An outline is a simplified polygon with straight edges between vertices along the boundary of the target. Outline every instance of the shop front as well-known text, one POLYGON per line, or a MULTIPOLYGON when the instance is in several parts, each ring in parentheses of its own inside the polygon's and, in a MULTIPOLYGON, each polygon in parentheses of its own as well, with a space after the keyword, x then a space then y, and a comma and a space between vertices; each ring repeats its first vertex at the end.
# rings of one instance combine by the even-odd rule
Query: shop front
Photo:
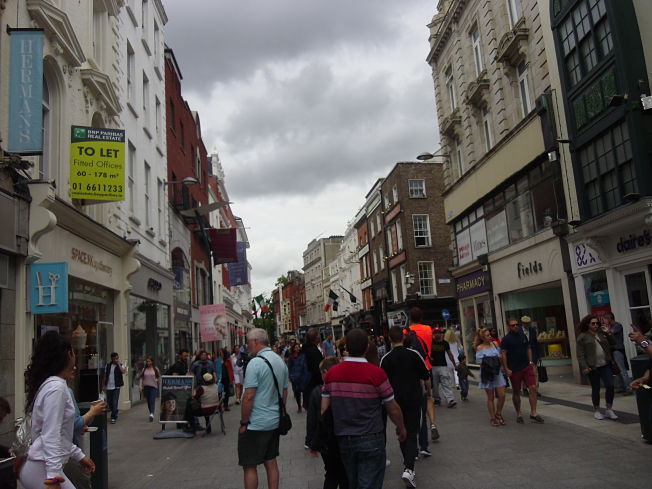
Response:
MULTIPOLYGON (((173 300, 174 275, 144 257, 140 256, 141 268, 130 278, 132 289, 129 298, 129 312, 130 366, 134 372, 139 372, 143 367, 147 357, 152 357, 156 366, 164 373, 174 361, 173 346, 173 337, 170 311, 173 300)), ((137 375, 133 375, 130 387, 132 403, 140 400, 140 391, 137 375)))
POLYGON ((506 326, 508 319, 529 316, 536 331, 539 345, 539 355, 544 365, 553 369, 551 373, 561 375, 573 373, 579 379, 576 362, 573 361, 575 354, 575 334, 574 330, 571 291, 562 261, 561 240, 551 232, 540 234, 525 242, 515 250, 509 249, 490 256, 492 284, 499 334, 506 335, 506 326))
POLYGON ((477 329, 482 328, 494 329, 494 323, 491 305, 491 282, 489 272, 481 268, 455 278, 456 292, 461 320, 460 324, 462 345, 468 364, 477 364, 473 344, 477 329))
MULTIPOLYGON (((580 315, 594 314, 599 317, 609 310, 614 314, 617 322, 621 322, 627 334, 630 325, 635 325, 646 331, 650 328, 652 315, 652 226, 650 210, 652 199, 645 199, 617 210, 602 218, 579 227, 569 240, 570 252, 580 315)), ((636 356, 634 345, 628 341, 624 341, 628 357, 636 356)))

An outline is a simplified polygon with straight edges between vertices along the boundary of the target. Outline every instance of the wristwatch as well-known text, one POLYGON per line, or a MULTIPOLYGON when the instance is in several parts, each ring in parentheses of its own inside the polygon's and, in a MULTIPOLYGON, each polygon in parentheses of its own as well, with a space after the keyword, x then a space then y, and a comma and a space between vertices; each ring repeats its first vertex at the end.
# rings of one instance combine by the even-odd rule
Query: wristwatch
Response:
POLYGON ((241 421, 240 420, 240 425, 241 427, 246 426, 248 426, 250 423, 250 421, 245 422, 241 421))
POLYGON ((643 349, 647 349, 650 345, 650 342, 646 340, 642 340, 644 341, 641 341, 640 345, 643 349))

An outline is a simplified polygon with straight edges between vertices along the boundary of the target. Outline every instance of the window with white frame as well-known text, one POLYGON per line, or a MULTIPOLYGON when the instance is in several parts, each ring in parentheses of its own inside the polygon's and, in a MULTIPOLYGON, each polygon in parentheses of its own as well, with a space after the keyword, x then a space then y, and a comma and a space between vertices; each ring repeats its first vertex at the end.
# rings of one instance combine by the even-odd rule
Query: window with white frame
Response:
POLYGON ((392 270, 391 272, 392 292, 392 298, 395 303, 400 302, 398 286, 397 279, 397 275, 396 270, 392 270))
POLYGON ((164 186, 163 181, 159 178, 157 178, 157 213, 158 219, 157 219, 159 239, 164 239, 164 213, 163 213, 165 198, 164 186))
POLYGON ((381 246, 379 249, 379 262, 380 270, 383 270, 385 266, 385 256, 384 247, 381 246))
POLYGON ((377 270, 375 267, 376 259, 376 253, 374 250, 371 255, 370 270, 371 275, 375 274, 377 270))
POLYGON ((154 22, 154 41, 153 39, 154 45, 153 49, 154 57, 154 66, 158 66, 159 62, 159 52, 160 34, 160 30, 157 22, 155 20, 154 22))
POLYGON ((400 294, 401 296, 401 300, 405 300, 407 295, 407 289, 405 281, 406 269, 405 265, 401 265, 399 271, 399 289, 401 290, 400 294))
POLYGON ((135 146, 129 140, 128 145, 128 174, 127 183, 129 199, 129 210, 133 215, 135 208, 135 172, 136 150, 135 146))
POLYGON ((408 179, 409 193, 409 198, 422 198, 426 197, 425 186, 425 180, 421 179, 408 179))
POLYGON ((520 0, 506 0, 509 19, 510 23, 510 27, 513 28, 521 17, 522 15, 522 10, 520 0))
POLYGON ((133 48, 129 42, 127 42, 127 95, 128 101, 133 102, 134 98, 135 70, 135 54, 133 48))
POLYGON ((381 216, 379 211, 376 215, 376 220, 377 230, 379 234, 382 230, 382 221, 381 216))
POLYGON ((143 123, 146 128, 149 121, 148 117, 149 97, 149 79, 143 71, 142 96, 142 105, 143 123))
POLYGON ((522 109, 524 118, 532 109, 532 103, 530 93, 530 86, 528 72, 528 63, 523 61, 517 66, 518 83, 522 109))
POLYGON ((157 136, 160 135, 160 126, 162 113, 161 110, 161 103, 158 97, 159 96, 155 97, 155 129, 157 136))
POLYGON ((491 121, 491 115, 488 106, 485 105, 481 110, 482 118, 482 126, 485 143, 485 150, 488 151, 493 147, 493 139, 491 121))
POLYGON ((451 141, 452 149, 451 154, 453 162, 452 162, 456 169, 458 179, 460 178, 465 174, 463 155, 461 143, 459 139, 456 137, 451 141))
POLYGON ((398 252, 403 251, 404 247, 403 245, 402 234, 401 222, 400 219, 396 221, 395 226, 397 237, 397 242, 398 252))
POLYGON ((196 166, 195 171, 198 179, 201 184, 203 179, 202 170, 202 164, 200 151, 198 146, 195 151, 196 153, 195 157, 196 159, 196 166))
POLYGON ((429 225, 429 214, 416 214, 412 216, 415 244, 416 248, 417 247, 431 246, 431 239, 429 225))
POLYGON ((478 27, 476 23, 471 32, 471 41, 474 58, 475 66, 476 78, 484 69, 484 64, 482 54, 480 32, 478 27))
POLYGON ((434 263, 430 261, 428 262, 418 262, 418 269, 419 291, 421 295, 428 296, 436 295, 434 263))
POLYGON ((369 227, 370 232, 370 236, 372 239, 375 235, 374 219, 373 218, 370 220, 369 227))
POLYGON ((398 192, 397 185, 394 185, 392 189, 392 191, 393 203, 397 203, 399 199, 398 198, 398 192))
POLYGON ((99 68, 102 69, 104 65, 104 57, 103 49, 106 44, 105 39, 105 30, 108 23, 108 15, 107 11, 98 9, 93 11, 93 58, 99 68))
POLYGON ((452 66, 449 66, 445 72, 445 81, 446 89, 448 94, 450 106, 450 110, 453 111, 457 108, 456 92, 453 75, 452 66))
POLYGON ((151 182, 150 184, 151 176, 151 168, 147 161, 144 161, 144 187, 145 209, 145 223, 148 228, 151 227, 151 216, 150 218, 151 210, 151 182))
POLYGON ((147 36, 148 18, 148 0, 142 0, 141 19, 141 24, 143 31, 143 36, 146 40, 147 36))

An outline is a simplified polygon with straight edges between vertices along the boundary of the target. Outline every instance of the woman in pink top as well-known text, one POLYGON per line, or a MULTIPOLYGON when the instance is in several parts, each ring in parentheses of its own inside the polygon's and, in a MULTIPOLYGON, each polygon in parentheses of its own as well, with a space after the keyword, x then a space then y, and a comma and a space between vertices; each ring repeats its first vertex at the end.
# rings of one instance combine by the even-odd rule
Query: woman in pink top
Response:
POLYGON ((146 360, 145 366, 139 374, 141 395, 144 393, 145 399, 146 397, 149 413, 149 421, 152 422, 154 418, 156 399, 158 395, 158 390, 159 380, 161 375, 159 369, 154 366, 152 357, 147 357, 146 360))

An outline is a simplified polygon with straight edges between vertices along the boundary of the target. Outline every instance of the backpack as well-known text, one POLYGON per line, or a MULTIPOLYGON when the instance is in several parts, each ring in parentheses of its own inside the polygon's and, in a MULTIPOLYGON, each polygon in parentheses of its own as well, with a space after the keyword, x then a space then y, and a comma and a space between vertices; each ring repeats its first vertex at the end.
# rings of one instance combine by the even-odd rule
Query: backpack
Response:
POLYGON ((309 372, 305 355, 306 354, 300 353, 296 359, 292 359, 292 365, 291 369, 289 373, 290 378, 293 384, 297 385, 302 392, 307 388, 309 384, 312 377, 311 373, 309 372))
POLYGON ((409 334, 410 343, 409 348, 417 351, 425 361, 427 357, 427 348, 422 340, 418 336, 415 331, 412 330, 412 328, 408 328, 409 334))
POLYGON ((236 366, 242 368, 244 368, 248 361, 248 355, 245 351, 240 352, 240 353, 236 362, 236 366))

